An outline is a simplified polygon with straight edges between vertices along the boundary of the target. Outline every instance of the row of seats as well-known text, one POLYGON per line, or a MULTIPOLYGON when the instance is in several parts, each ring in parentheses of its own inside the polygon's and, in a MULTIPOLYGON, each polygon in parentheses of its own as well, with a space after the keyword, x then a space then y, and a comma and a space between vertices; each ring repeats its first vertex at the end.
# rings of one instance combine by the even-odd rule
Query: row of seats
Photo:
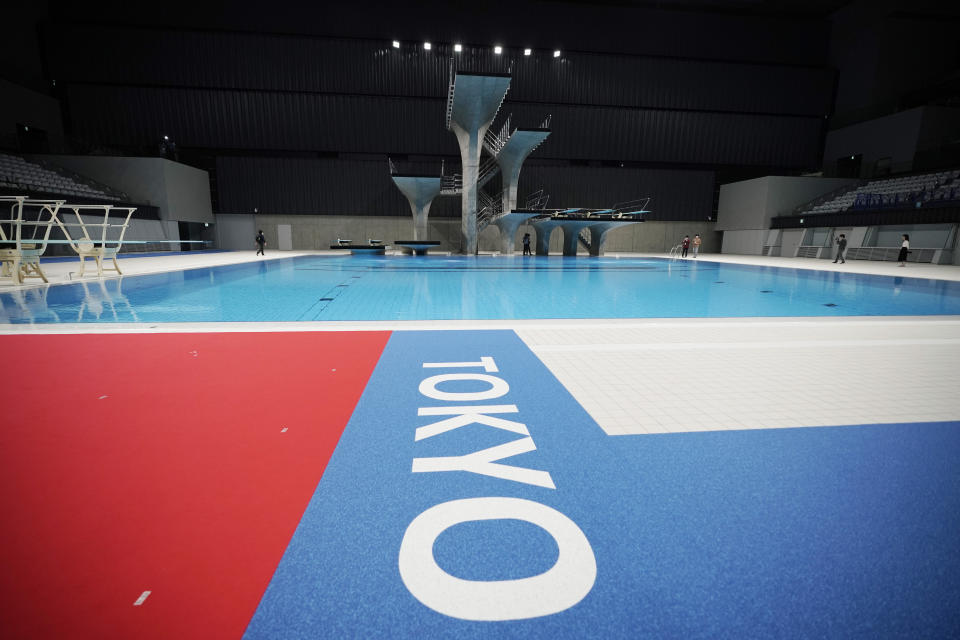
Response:
POLYGON ((960 169, 926 174, 874 180, 834 198, 818 204, 806 212, 813 214, 843 211, 853 207, 855 203, 869 202, 875 200, 887 203, 901 203, 923 201, 954 199, 956 181, 960 176, 960 169), (881 198, 870 198, 875 195, 881 198))
POLYGON ((108 192, 105 188, 101 189, 66 176, 54 170, 48 169, 38 164, 26 160, 18 156, 0 153, 0 188, 14 189, 32 192, 44 193, 91 198, 113 201, 118 201, 123 198, 108 192))

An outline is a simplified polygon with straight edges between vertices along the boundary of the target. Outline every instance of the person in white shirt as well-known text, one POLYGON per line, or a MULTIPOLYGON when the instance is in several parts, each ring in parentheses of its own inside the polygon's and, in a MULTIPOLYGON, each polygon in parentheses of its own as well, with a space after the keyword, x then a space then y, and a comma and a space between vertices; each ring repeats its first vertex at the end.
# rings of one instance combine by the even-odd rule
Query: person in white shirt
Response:
POLYGON ((904 268, 909 250, 910 245, 909 242, 909 234, 903 234, 903 239, 900 251, 898 256, 899 266, 904 268))

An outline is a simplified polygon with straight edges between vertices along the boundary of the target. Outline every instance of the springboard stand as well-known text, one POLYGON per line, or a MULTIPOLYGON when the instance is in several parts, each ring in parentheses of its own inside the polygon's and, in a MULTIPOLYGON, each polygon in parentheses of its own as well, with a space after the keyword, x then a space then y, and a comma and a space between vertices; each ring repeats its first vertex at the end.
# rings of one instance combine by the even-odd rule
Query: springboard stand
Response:
POLYGON ((25 196, 2 196, 0 200, 0 206, 10 204, 9 217, 0 220, 0 244, 11 244, 15 246, 0 248, 0 275, 11 278, 14 285, 22 284, 24 279, 30 277, 39 277, 46 283, 48 281, 40 266, 40 256, 45 252, 53 222, 59 222, 58 213, 64 201, 60 200, 31 200, 25 196), (25 238, 24 227, 31 227, 30 238, 25 238), (9 235, 4 230, 4 226, 8 227, 9 235))
POLYGON ((85 270, 85 258, 91 257, 96 260, 98 277, 103 278, 103 271, 113 271, 122 276, 116 257, 122 245, 124 236, 129 225, 129 221, 136 208, 126 207, 116 207, 112 205, 77 205, 69 204, 62 207, 73 212, 76 222, 65 222, 59 216, 56 220, 71 247, 80 258, 81 267, 78 277, 83 277, 85 270), (98 214, 102 212, 103 218, 102 223, 84 222, 81 213, 98 214), (119 213, 123 223, 110 223, 110 214, 115 211, 119 213), (113 268, 104 268, 103 263, 106 258, 113 262, 113 268), (70 232, 66 227, 79 228, 80 234, 70 232), (100 237, 91 237, 90 229, 94 229, 94 235, 100 237))

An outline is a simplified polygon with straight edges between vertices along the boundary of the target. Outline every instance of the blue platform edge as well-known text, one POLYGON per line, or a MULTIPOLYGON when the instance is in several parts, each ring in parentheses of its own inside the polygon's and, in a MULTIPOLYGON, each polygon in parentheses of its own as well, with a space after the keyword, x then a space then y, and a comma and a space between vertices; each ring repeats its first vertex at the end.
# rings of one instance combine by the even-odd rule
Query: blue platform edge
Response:
MULTIPOLYGON (((608 437, 512 331, 394 332, 288 548, 246 631, 246 638, 315 637, 505 637, 543 638, 950 637, 960 629, 960 422, 872 425, 608 437), (446 501, 487 496, 522 498, 548 506, 572 520, 586 536, 597 562, 596 582, 580 602, 554 615, 510 621, 474 622, 437 613, 410 594, 399 574, 398 552, 408 526, 422 512, 446 501), (524 423, 537 449, 499 462, 549 472, 555 490, 461 471, 411 473, 412 458, 463 455, 525 437, 476 423, 415 442, 415 428, 441 420, 444 416, 418 416, 418 407, 457 405, 428 398, 417 389, 423 379, 447 370, 422 368, 422 363, 471 361, 492 356, 510 392, 498 399, 468 404, 516 404, 518 413, 499 416, 524 423)), ((547 531, 522 520, 491 520, 454 525, 439 535, 432 550, 437 564, 454 577, 475 581, 518 579, 545 572, 558 560, 558 545, 547 531)), ((488 389, 487 382, 446 382, 436 388, 460 392, 488 389)))

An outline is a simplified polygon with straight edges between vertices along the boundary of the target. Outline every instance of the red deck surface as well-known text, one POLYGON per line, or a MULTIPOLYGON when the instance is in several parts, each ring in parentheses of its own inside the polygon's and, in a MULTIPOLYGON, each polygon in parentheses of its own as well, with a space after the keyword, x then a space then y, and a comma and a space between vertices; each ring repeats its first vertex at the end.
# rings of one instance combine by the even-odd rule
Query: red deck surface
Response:
POLYGON ((0 636, 8 638, 76 637, 117 638, 235 638, 242 635, 294 531, 387 340, 388 332, 262 333, 5 336, 0 339, 6 369, 0 392, 0 512, 4 521, 0 527, 0 636), (133 604, 147 589, 152 592, 139 607, 133 604))

